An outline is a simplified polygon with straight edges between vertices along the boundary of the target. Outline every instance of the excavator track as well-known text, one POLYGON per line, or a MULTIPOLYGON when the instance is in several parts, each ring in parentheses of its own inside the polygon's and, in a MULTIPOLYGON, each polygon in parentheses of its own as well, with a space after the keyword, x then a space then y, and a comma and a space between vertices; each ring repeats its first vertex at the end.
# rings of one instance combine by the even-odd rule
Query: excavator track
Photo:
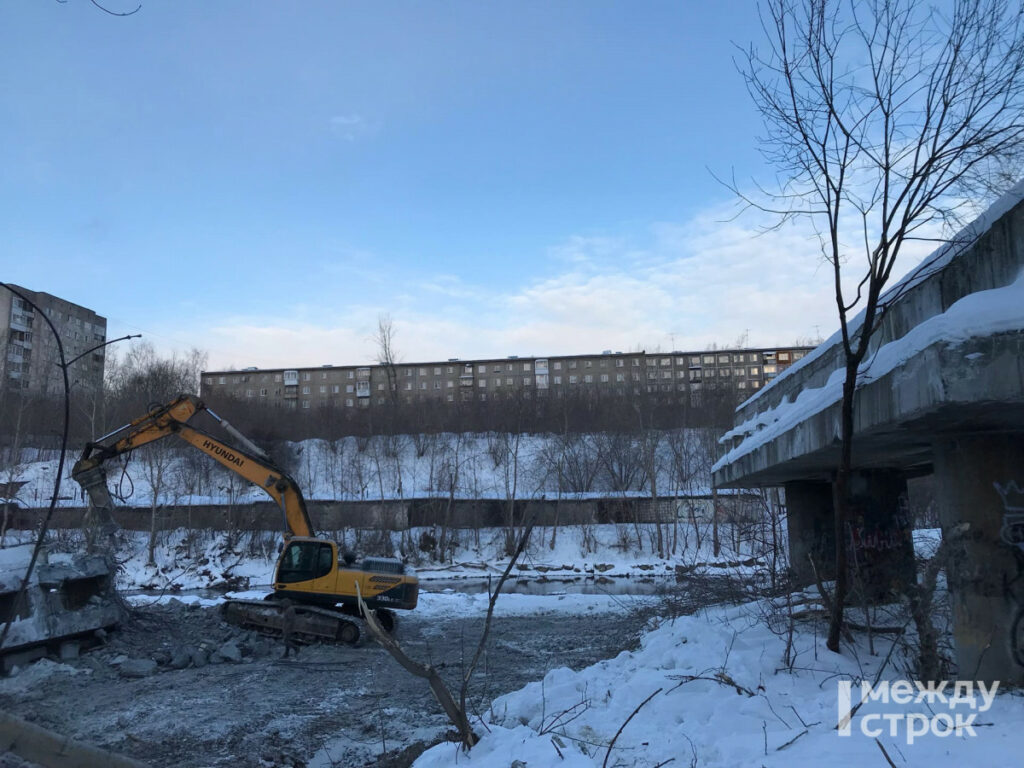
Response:
MULTIPOLYGON (((327 642, 356 645, 361 635, 362 619, 353 613, 305 604, 295 603, 294 637, 303 643, 327 642)), ((283 630, 283 606, 274 600, 253 600, 231 599, 224 602, 221 607, 222 617, 231 624, 280 637, 283 630)), ((375 612, 383 628, 390 633, 394 632, 397 620, 392 611, 379 609, 375 612)))

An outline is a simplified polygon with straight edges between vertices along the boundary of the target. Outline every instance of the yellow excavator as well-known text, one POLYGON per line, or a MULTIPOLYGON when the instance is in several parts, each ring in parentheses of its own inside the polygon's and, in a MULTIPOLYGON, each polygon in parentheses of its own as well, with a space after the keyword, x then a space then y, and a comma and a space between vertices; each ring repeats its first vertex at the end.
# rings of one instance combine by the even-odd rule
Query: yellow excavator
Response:
POLYGON ((267 454, 224 419, 218 416, 194 395, 182 394, 166 405, 154 406, 148 413, 90 443, 72 469, 72 476, 88 495, 100 525, 108 533, 118 529, 112 515, 114 503, 107 485, 105 463, 134 449, 173 435, 264 490, 279 506, 283 516, 285 539, 276 567, 272 593, 264 600, 227 600, 223 606, 223 616, 232 623, 269 632, 282 632, 284 606, 294 606, 294 637, 304 640, 330 640, 354 645, 360 637, 358 594, 386 631, 393 631, 397 622, 393 610, 414 610, 418 600, 418 578, 397 558, 365 557, 358 563, 351 552, 340 552, 336 542, 316 537, 302 494, 294 480, 271 460, 267 454), (230 445, 187 422, 201 410, 210 415, 241 447, 230 445))

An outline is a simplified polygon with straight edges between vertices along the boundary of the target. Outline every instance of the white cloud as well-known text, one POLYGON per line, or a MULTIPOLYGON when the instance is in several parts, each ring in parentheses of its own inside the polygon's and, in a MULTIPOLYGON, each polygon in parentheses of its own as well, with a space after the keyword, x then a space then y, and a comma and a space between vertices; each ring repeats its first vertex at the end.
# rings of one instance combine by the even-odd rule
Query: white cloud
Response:
MULTIPOLYGON (((549 249, 548 275, 526 275, 519 284, 488 288, 447 272, 402 278, 400 270, 381 259, 370 259, 373 274, 359 281, 367 288, 357 306, 280 306, 274 316, 197 319, 192 332, 176 327, 173 336, 200 338, 199 346, 209 350, 211 368, 366 364, 375 360, 373 337, 378 313, 390 312, 396 327, 396 347, 406 362, 516 355, 577 354, 614 350, 696 349, 734 344, 743 338, 750 347, 784 345, 819 335, 827 337, 837 326, 830 266, 822 261, 817 241, 809 227, 788 226, 759 235, 763 222, 756 215, 729 221, 726 209, 709 209, 682 223, 665 222, 652 225, 641 243, 618 238, 572 236, 549 249), (302 319, 281 323, 281 317, 302 319)), ((902 256, 902 272, 909 269, 934 246, 922 242, 902 256)))
POLYGON ((356 114, 349 114, 347 115, 335 115, 330 118, 329 124, 332 134, 347 141, 354 141, 369 132, 370 126, 363 116, 356 114))

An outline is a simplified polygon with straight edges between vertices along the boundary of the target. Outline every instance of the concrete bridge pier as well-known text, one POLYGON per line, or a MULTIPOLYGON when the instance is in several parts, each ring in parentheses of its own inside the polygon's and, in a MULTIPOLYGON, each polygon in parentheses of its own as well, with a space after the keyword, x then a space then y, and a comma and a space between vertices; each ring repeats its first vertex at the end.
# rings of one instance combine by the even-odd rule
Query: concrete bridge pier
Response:
POLYGON ((808 556, 812 556, 822 580, 830 580, 835 578, 834 512, 832 483, 825 481, 813 481, 801 480, 788 482, 784 485, 787 510, 787 523, 790 558, 790 571, 796 585, 803 586, 814 584, 815 580, 808 556))
POLYGON ((989 435, 963 435, 937 441, 934 446, 936 489, 941 523, 944 533, 964 522, 971 526, 965 536, 952 547, 947 569, 960 679, 998 681, 1003 684, 1024 685, 1024 433, 989 435))
POLYGON ((850 517, 847 528, 847 549, 852 578, 851 583, 854 589, 862 589, 866 598, 872 602, 890 599, 892 595, 901 595, 916 577, 913 543, 913 521, 909 509, 906 478, 901 471, 881 469, 855 471, 850 482, 850 517))
MULTIPOLYGON (((855 589, 862 586, 869 600, 876 601, 902 591, 915 575, 911 517, 908 512, 905 477, 894 470, 858 470, 851 479, 851 517, 845 536, 852 584, 855 589)), ((834 579, 836 574, 833 483, 824 481, 793 481, 785 484, 791 571, 797 584, 808 585, 815 581, 807 555, 813 556, 822 580, 834 579)))

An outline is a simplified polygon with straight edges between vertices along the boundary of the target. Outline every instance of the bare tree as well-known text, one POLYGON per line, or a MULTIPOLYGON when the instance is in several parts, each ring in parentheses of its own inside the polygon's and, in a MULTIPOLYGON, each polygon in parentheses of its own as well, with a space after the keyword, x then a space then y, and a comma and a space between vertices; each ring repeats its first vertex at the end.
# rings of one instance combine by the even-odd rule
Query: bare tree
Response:
POLYGON ((457 701, 439 672, 439 668, 431 664, 419 662, 410 657, 392 635, 384 631, 377 620, 375 612, 367 608, 357 586, 357 598, 360 611, 372 636, 400 665, 413 675, 427 680, 432 692, 448 718, 458 731, 458 739, 464 750, 469 750, 480 740, 470 724, 468 702, 469 688, 482 656, 487 647, 495 606, 503 586, 528 543, 533 527, 532 518, 525 521, 523 529, 507 565, 490 594, 482 632, 473 656, 463 667, 457 701))
POLYGON ((767 0, 761 15, 768 39, 767 50, 749 49, 741 66, 749 91, 767 127, 762 151, 781 176, 779 189, 742 197, 757 208, 777 215, 779 223, 803 217, 815 225, 823 258, 830 266, 841 332, 845 374, 841 410, 841 458, 834 477, 837 583, 827 647, 837 652, 848 580, 845 528, 848 519, 854 401, 858 372, 892 296, 882 293, 906 244, 952 222, 965 203, 1009 186, 1010 175, 1018 172, 1024 148, 1024 16, 1018 4, 1002 0, 958 0, 941 10, 910 0, 803 0, 767 0), (852 272, 856 288, 846 288, 847 272, 852 272))
POLYGON ((389 314, 383 313, 378 316, 377 328, 372 339, 377 348, 377 363, 384 368, 387 379, 388 392, 393 414, 398 402, 397 371, 398 354, 395 348, 395 341, 396 331, 393 320, 389 314))
MULTIPOLYGON (((112 358, 108 370, 108 400, 115 419, 122 424, 144 414, 155 404, 164 404, 183 392, 197 391, 199 374, 205 366, 206 354, 194 349, 184 356, 161 357, 150 343, 142 342, 130 347, 122 358, 112 358)), ((175 447, 164 441, 145 446, 140 454, 143 472, 151 487, 150 514, 149 564, 154 564, 157 529, 157 513, 171 485, 170 468, 178 453, 175 447)))

